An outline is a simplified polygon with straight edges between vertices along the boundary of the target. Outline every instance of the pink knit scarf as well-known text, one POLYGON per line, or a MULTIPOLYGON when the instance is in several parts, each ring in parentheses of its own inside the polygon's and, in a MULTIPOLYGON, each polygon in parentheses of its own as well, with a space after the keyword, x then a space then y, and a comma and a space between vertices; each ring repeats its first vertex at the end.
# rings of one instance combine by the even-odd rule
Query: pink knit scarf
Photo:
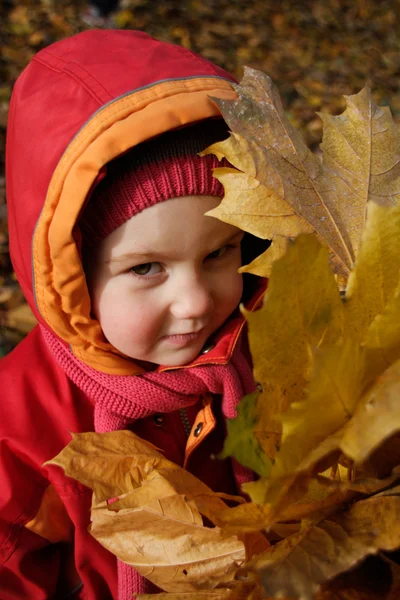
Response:
MULTIPOLYGON (((209 393, 222 395, 222 414, 227 418, 235 417, 237 404, 244 395, 254 391, 255 387, 251 366, 242 349, 242 335, 237 344, 230 359, 225 365, 208 364, 187 369, 179 369, 168 372, 149 372, 134 376, 121 376, 104 374, 88 366, 75 357, 72 352, 49 331, 41 327, 42 332, 49 349, 69 378, 94 401, 94 419, 96 432, 107 432, 126 428, 136 420, 158 413, 169 413, 194 404, 200 395, 209 393)), ((134 595, 149 590, 148 582, 128 565, 118 560, 118 600, 131 600, 134 595)), ((253 479, 250 471, 233 461, 234 475, 239 488, 242 483, 253 479)))

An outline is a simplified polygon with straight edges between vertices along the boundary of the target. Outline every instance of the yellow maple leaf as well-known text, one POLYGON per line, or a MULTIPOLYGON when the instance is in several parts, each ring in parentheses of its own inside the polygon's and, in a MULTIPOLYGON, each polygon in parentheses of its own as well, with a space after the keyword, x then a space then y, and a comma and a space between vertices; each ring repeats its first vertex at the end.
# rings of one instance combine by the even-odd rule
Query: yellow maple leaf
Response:
POLYGON ((241 222, 240 226, 260 237, 273 238, 277 235, 292 236, 302 232, 313 231, 330 248, 332 264, 336 273, 346 278, 351 270, 357 254, 366 217, 367 202, 371 201, 387 207, 399 203, 399 174, 396 164, 400 143, 389 109, 376 106, 367 87, 355 96, 346 97, 347 108, 341 116, 322 115, 324 130, 322 149, 322 161, 309 150, 299 134, 290 123, 283 109, 278 91, 268 76, 258 71, 247 68, 240 85, 236 87, 237 101, 215 99, 233 134, 228 140, 211 146, 206 152, 213 152, 220 158, 224 155, 240 172, 215 172, 226 188, 226 196, 220 206, 209 213, 229 222, 241 222))
POLYGON ((399 431, 400 424, 396 401, 398 395, 397 366, 390 367, 383 375, 374 361, 377 350, 385 359, 383 369, 391 359, 399 359, 400 341, 396 335, 400 331, 398 313, 394 310, 399 300, 399 265, 397 259, 400 241, 396 228, 400 231, 400 207, 384 208, 371 204, 361 247, 354 270, 349 281, 350 297, 342 303, 328 265, 327 255, 314 237, 300 235, 289 248, 285 256, 274 263, 270 283, 261 310, 251 314, 245 313, 249 323, 249 337, 256 379, 262 383, 263 393, 259 396, 257 408, 258 420, 255 424, 257 435, 267 455, 274 458, 274 464, 268 477, 244 486, 254 502, 270 505, 264 522, 273 523, 290 504, 302 498, 312 476, 336 462, 342 453, 360 466, 391 436, 399 431), (374 289, 370 291, 371 272, 380 262, 391 263, 382 267, 374 289), (272 438, 280 451, 274 451, 271 442, 272 438), (386 222, 390 237, 384 235, 386 222), (374 300, 368 306, 369 293, 374 300), (356 308, 367 305, 369 309, 356 308))
POLYGON ((353 416, 346 425, 341 433, 340 447, 344 454, 358 464, 363 464, 374 450, 380 446, 387 438, 400 431, 400 361, 397 361, 385 371, 375 384, 365 395, 358 404, 353 416))
POLYGON ((254 376, 261 385, 263 390, 257 401, 258 415, 257 435, 268 457, 274 457, 280 444, 281 424, 276 417, 286 410, 288 406, 304 398, 305 390, 310 380, 313 368, 315 353, 321 346, 342 338, 344 325, 342 304, 334 277, 328 266, 328 253, 314 237, 304 235, 298 237, 295 243, 291 244, 285 256, 273 264, 272 276, 264 300, 262 308, 253 313, 244 311, 249 327, 249 343, 254 362, 254 376))
MULTIPOLYGON (((362 242, 358 258, 349 279, 346 291, 346 310, 348 314, 347 319, 350 331, 354 331, 354 334, 360 343, 364 344, 364 336, 372 322, 383 313, 400 285, 400 264, 398 258, 400 254, 400 205, 388 209, 371 202, 368 206, 368 220, 369 226, 364 228, 362 235, 362 242)), ((390 325, 395 325, 393 318, 390 325)))
MULTIPOLYGON (((385 329, 380 328, 379 347, 381 352, 388 345, 384 333, 390 331, 389 346, 393 341, 393 330, 399 333, 398 316, 393 309, 397 301, 400 282, 399 266, 397 258, 400 247, 399 235, 400 227, 400 207, 382 209, 372 204, 369 216, 363 236, 363 243, 353 272, 349 281, 350 297, 343 307, 347 325, 345 342, 341 345, 330 348, 315 365, 315 374, 309 388, 308 396, 303 402, 293 404, 283 417, 283 434, 282 447, 277 462, 276 473, 292 471, 293 465, 290 461, 296 447, 295 462, 299 471, 312 468, 318 461, 339 449, 357 463, 362 463, 377 446, 398 429, 400 424, 396 403, 398 383, 396 377, 399 368, 394 365, 383 379, 375 379, 381 373, 374 362, 375 356, 368 351, 371 338, 370 328, 375 331, 385 314, 385 329), (373 286, 369 285, 374 264, 381 271, 373 286), (358 453, 354 448, 356 431, 360 432, 358 436, 358 453), (372 434, 366 435, 365 428, 368 421, 372 434), (391 235, 389 239, 384 235, 385 227, 391 235)), ((394 348, 390 358, 400 359, 394 348)), ((400 340, 397 340, 397 352, 400 348, 400 340)))

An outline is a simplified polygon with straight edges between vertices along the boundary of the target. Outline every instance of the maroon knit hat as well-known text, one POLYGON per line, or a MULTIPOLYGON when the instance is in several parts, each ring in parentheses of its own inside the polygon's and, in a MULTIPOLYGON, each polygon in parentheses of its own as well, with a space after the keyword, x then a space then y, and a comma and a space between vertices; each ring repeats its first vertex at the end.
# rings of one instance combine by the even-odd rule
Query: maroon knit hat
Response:
POLYGON ((197 155, 208 146, 227 137, 229 131, 223 119, 205 121, 201 123, 165 133, 147 142, 140 144, 121 157, 108 164, 105 177, 95 188, 79 220, 79 224, 85 246, 94 246, 129 219, 146 208, 172 198, 193 195, 207 195, 223 197, 224 193, 222 184, 212 175, 213 169, 222 165, 213 154, 201 158, 197 155))

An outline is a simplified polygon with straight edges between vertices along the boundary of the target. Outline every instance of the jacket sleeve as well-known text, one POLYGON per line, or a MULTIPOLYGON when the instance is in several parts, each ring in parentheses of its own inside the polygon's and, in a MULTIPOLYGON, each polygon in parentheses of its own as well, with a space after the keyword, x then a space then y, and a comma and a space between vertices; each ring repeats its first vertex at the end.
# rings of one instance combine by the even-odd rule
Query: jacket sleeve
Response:
POLYGON ((62 502, 54 488, 25 460, 10 450, 9 444, 2 444, 0 471, 0 497, 1 501, 0 516, 0 583, 1 597, 8 600, 43 600, 51 598, 66 598, 77 585, 76 577, 69 582, 64 572, 67 564, 66 555, 72 544, 73 528, 62 502))
MULTIPOLYGON (((56 546, 51 546, 49 542, 22 526, 19 529, 17 538, 10 537, 8 541, 12 544, 11 551, 7 551, 2 560, 0 568, 0 587, 3 597, 9 600, 42 600, 57 597, 56 592, 59 572, 60 568, 61 548, 56 546)), ((4 550, 3 545, 2 554, 4 550)))

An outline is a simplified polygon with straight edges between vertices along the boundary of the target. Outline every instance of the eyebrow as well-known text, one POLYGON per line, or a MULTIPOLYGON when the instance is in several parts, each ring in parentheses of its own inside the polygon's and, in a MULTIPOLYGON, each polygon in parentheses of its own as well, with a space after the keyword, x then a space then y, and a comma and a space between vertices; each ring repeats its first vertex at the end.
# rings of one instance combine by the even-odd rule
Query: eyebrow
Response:
MULTIPOLYGON (((150 250, 144 251, 128 252, 118 256, 112 257, 104 262, 107 264, 113 264, 122 263, 134 259, 146 259, 144 258, 159 259, 164 258, 166 254, 155 251, 150 250)), ((240 231, 232 235, 227 238, 220 241, 220 242, 215 248, 219 248, 231 243, 244 234, 244 233, 241 229, 240 231)))

